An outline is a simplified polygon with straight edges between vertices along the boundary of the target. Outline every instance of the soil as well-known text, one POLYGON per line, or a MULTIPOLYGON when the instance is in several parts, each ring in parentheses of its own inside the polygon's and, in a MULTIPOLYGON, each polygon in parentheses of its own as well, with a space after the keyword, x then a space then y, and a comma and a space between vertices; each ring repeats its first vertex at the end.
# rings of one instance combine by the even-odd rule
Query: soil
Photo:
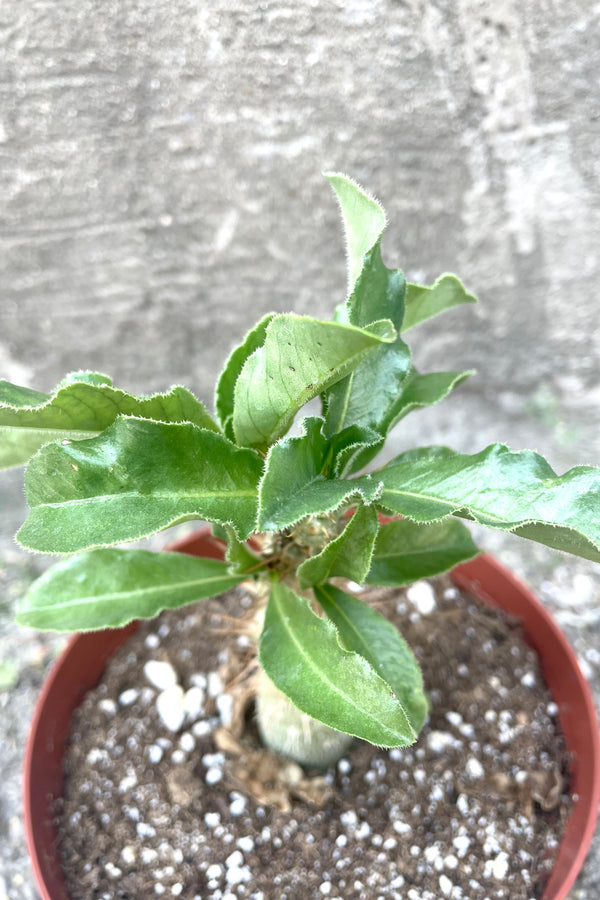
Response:
POLYGON ((101 684, 87 695, 74 717, 72 738, 66 761, 66 787, 59 818, 62 857, 72 900, 144 900, 159 896, 198 900, 378 900, 383 897, 398 900, 530 900, 541 897, 570 807, 567 758, 556 718, 557 709, 543 683, 534 652, 524 643, 517 623, 457 591, 446 578, 405 591, 371 591, 368 598, 401 629, 420 662, 433 708, 417 743, 408 749, 384 751, 358 741, 333 771, 305 772, 261 749, 254 730, 245 677, 251 667, 250 645, 242 626, 223 636, 232 618, 241 623, 250 598, 241 591, 145 622, 109 664, 101 684), (166 661, 176 674, 175 702, 165 714, 164 697, 143 672, 147 661, 166 661), (244 709, 246 727, 242 735, 239 727, 244 709))

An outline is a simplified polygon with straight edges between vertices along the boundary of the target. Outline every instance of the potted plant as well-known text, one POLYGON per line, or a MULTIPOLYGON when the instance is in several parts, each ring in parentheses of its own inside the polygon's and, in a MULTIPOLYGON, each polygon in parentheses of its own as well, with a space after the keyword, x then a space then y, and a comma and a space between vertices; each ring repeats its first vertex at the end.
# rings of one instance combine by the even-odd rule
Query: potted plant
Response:
MULTIPOLYGON (((335 765, 357 737, 381 749, 412 746, 427 719, 430 703, 417 660, 397 628, 360 597, 359 585, 400 587, 449 570, 478 556, 464 519, 503 530, 600 562, 600 528, 596 511, 600 469, 580 466, 558 477, 542 457, 531 451, 513 452, 500 443, 468 456, 440 446, 406 451, 376 469, 373 464, 391 429, 410 412, 437 403, 471 374, 468 370, 420 374, 412 363, 404 335, 426 319, 474 299, 454 275, 443 275, 431 288, 407 283, 401 271, 383 264, 380 243, 386 220, 381 206, 347 176, 329 175, 345 223, 349 266, 349 296, 330 322, 286 313, 265 315, 231 354, 216 384, 215 415, 182 386, 149 397, 136 397, 114 387, 106 376, 84 371, 67 376, 52 395, 0 382, 1 462, 7 466, 27 463, 26 493, 31 512, 17 535, 24 548, 65 556, 31 586, 17 615, 21 624, 43 629, 83 632, 114 629, 252 582, 253 607, 248 628, 258 661, 255 704, 257 728, 267 748, 312 769, 335 765), (212 522, 213 538, 202 537, 203 557, 114 547, 195 518, 212 522), (321 397, 321 413, 304 417, 297 434, 288 433, 306 402, 321 397)), ((124 635, 108 630, 88 688, 99 676, 107 657, 124 635)), ((582 686, 590 724, 584 738, 597 750, 597 728, 582 686)), ((486 580, 484 569, 458 572, 465 585, 486 580)), ((62 753, 61 740, 44 732, 42 750, 62 753)), ((594 818, 589 814, 578 840, 589 840, 594 818)), ((71 647, 79 668, 90 650, 71 647)), ((458 897, 446 875, 441 893, 458 897)), ((56 720, 71 714, 72 696, 56 720)), ((598 775, 594 768, 592 790, 597 801, 598 775)))

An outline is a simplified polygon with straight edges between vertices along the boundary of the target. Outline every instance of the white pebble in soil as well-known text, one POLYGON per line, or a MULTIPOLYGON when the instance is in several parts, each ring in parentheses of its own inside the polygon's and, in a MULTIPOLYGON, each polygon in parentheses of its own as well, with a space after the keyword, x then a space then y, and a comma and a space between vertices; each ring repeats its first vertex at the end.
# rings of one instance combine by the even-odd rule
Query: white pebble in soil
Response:
POLYGON ((162 760, 164 753, 163 749, 157 744, 153 744, 148 746, 146 750, 146 754, 150 762, 154 765, 158 764, 162 760))
POLYGON ((214 699, 219 697, 220 694, 222 694, 224 687, 221 677, 217 672, 212 671, 208 674, 207 687, 208 696, 214 699))
POLYGON ((236 843, 239 848, 242 852, 249 853, 254 849, 255 845, 254 839, 250 835, 246 835, 239 838, 236 843))
POLYGON ((500 852, 495 858, 487 861, 484 870, 484 878, 488 878, 492 877, 497 880, 500 881, 504 880, 508 872, 509 867, 508 856, 506 852, 500 852))
POLYGON ((213 728, 209 720, 202 719, 194 723, 192 727, 192 733, 197 737, 201 738, 206 737, 212 733, 213 728))
POLYGON ((210 812, 206 813, 204 818, 206 825, 210 828, 215 828, 220 825, 221 819, 221 815, 217 812, 210 812))
POLYGON ((410 586, 405 593, 410 602, 421 615, 430 615, 436 608, 437 604, 434 590, 428 582, 422 581, 417 581, 410 586))
POLYGON ((139 691, 135 688, 131 688, 124 691, 120 694, 118 700, 120 705, 126 707, 131 705, 137 700, 139 695, 139 691))
POLYGON ((174 733, 180 730, 185 720, 184 701, 184 692, 180 685, 176 684, 160 692, 156 701, 156 706, 158 714, 162 722, 167 729, 174 733))
POLYGON ((154 687, 161 691, 171 687, 178 682, 177 674, 171 663, 164 661, 150 660, 145 663, 143 671, 146 678, 154 687))
POLYGON ((451 896, 454 885, 453 883, 446 875, 442 874, 439 878, 439 883, 440 889, 444 895, 444 896, 449 897, 451 896))
POLYGON ((185 692, 183 704, 186 720, 191 723, 195 722, 202 716, 204 711, 205 693, 204 689, 199 686, 193 686, 185 692))
POLYGON ((205 775, 205 780, 207 785, 211 786, 216 784, 222 780, 223 774, 222 769, 215 767, 210 767, 207 771, 205 775))
POLYGON ((131 771, 125 776, 121 780, 118 786, 118 792, 124 794, 130 792, 133 788, 137 786, 138 781, 135 772, 131 771))
POLYGON ((194 736, 189 732, 184 732, 180 737, 179 741, 180 749, 186 753, 190 753, 194 750, 196 746, 196 742, 194 736))
POLYGON ((466 835, 459 835, 453 839, 453 845, 457 852, 458 858, 463 859, 464 858, 471 845, 471 839, 466 835))
POLYGON ((469 757, 466 762, 465 767, 465 775, 471 780, 477 780, 482 778, 485 774, 482 764, 474 757, 469 757))
POLYGON ((233 712, 233 698, 230 694, 222 693, 215 700, 218 712, 222 723, 225 727, 231 724, 233 712))
POLYGON ((207 879, 216 881, 222 878, 224 874, 224 867, 219 864, 210 864, 206 871, 206 875, 207 879))
POLYGON ((440 755, 452 748, 461 746, 461 741, 454 737, 450 732, 437 730, 432 730, 428 735, 426 739, 429 750, 434 753, 440 755))
POLYGON ((237 817, 242 815, 246 810, 247 802, 245 796, 237 792, 232 792, 230 795, 230 812, 232 816, 237 817))
POLYGON ((117 706, 115 702, 111 699, 106 698, 100 700, 98 704, 98 708, 106 715, 109 717, 113 717, 117 711, 117 706))

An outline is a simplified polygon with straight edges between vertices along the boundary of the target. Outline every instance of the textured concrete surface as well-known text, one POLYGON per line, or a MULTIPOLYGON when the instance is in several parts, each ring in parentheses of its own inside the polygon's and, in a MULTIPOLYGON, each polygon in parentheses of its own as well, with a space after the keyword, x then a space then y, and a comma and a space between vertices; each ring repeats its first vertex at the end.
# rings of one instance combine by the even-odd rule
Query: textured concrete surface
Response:
MULTIPOLYGON (((520 2, 516 0, 269 0, 253 3, 187 0, 4 0, 0 14, 0 375, 48 391, 69 370, 84 367, 107 371, 122 387, 143 392, 183 382, 210 403, 215 373, 233 343, 258 316, 269 309, 328 314, 344 294, 345 266, 336 207, 320 172, 332 168, 349 172, 383 200, 391 221, 383 248, 387 263, 403 266, 412 279, 432 280, 443 270, 456 270, 483 302, 419 329, 414 356, 422 369, 476 367, 478 374, 441 407, 408 419, 394 445, 443 442, 472 452, 494 439, 543 451, 559 471, 580 462, 600 462, 600 307, 595 296, 600 266, 600 117, 596 84, 600 61, 600 5, 584 0, 520 2)), ((15 631, 9 619, 23 586, 40 565, 13 548, 10 537, 24 510, 19 472, 0 475, 2 606, 0 610, 1 659, 15 666, 0 697, 0 895, 26 900, 33 895, 17 808, 19 756, 40 673, 57 642, 15 631)), ((590 678, 598 687, 599 571, 498 536, 484 539, 539 588, 573 638, 590 678)), ((600 871, 598 842, 572 898, 593 900, 600 871)))

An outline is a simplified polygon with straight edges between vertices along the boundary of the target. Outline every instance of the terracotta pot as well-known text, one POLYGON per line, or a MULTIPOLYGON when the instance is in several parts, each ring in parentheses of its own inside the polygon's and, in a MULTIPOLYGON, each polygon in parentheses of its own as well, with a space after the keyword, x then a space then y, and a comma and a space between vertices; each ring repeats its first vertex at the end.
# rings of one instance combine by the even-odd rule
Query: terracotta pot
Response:
MULTIPOLYGON (((600 798, 600 741, 595 710, 590 690, 582 675, 572 649, 543 606, 529 590, 493 558, 484 555, 455 569, 451 575, 458 586, 521 619, 527 639, 540 657, 544 676, 556 703, 568 750, 573 757, 572 790, 579 798, 569 819, 553 873, 541 900, 565 900, 586 855, 594 830, 600 798)), ((71 717, 86 691, 97 684, 111 655, 136 629, 133 623, 125 628, 74 636, 50 673, 36 706, 25 758, 24 791, 25 822, 28 845, 37 886, 43 900, 69 900, 56 848, 57 835, 52 818, 53 805, 62 792, 62 757, 69 734, 71 717)), ((222 557, 222 546, 206 529, 180 542, 172 548, 184 552, 216 558, 222 557)))

